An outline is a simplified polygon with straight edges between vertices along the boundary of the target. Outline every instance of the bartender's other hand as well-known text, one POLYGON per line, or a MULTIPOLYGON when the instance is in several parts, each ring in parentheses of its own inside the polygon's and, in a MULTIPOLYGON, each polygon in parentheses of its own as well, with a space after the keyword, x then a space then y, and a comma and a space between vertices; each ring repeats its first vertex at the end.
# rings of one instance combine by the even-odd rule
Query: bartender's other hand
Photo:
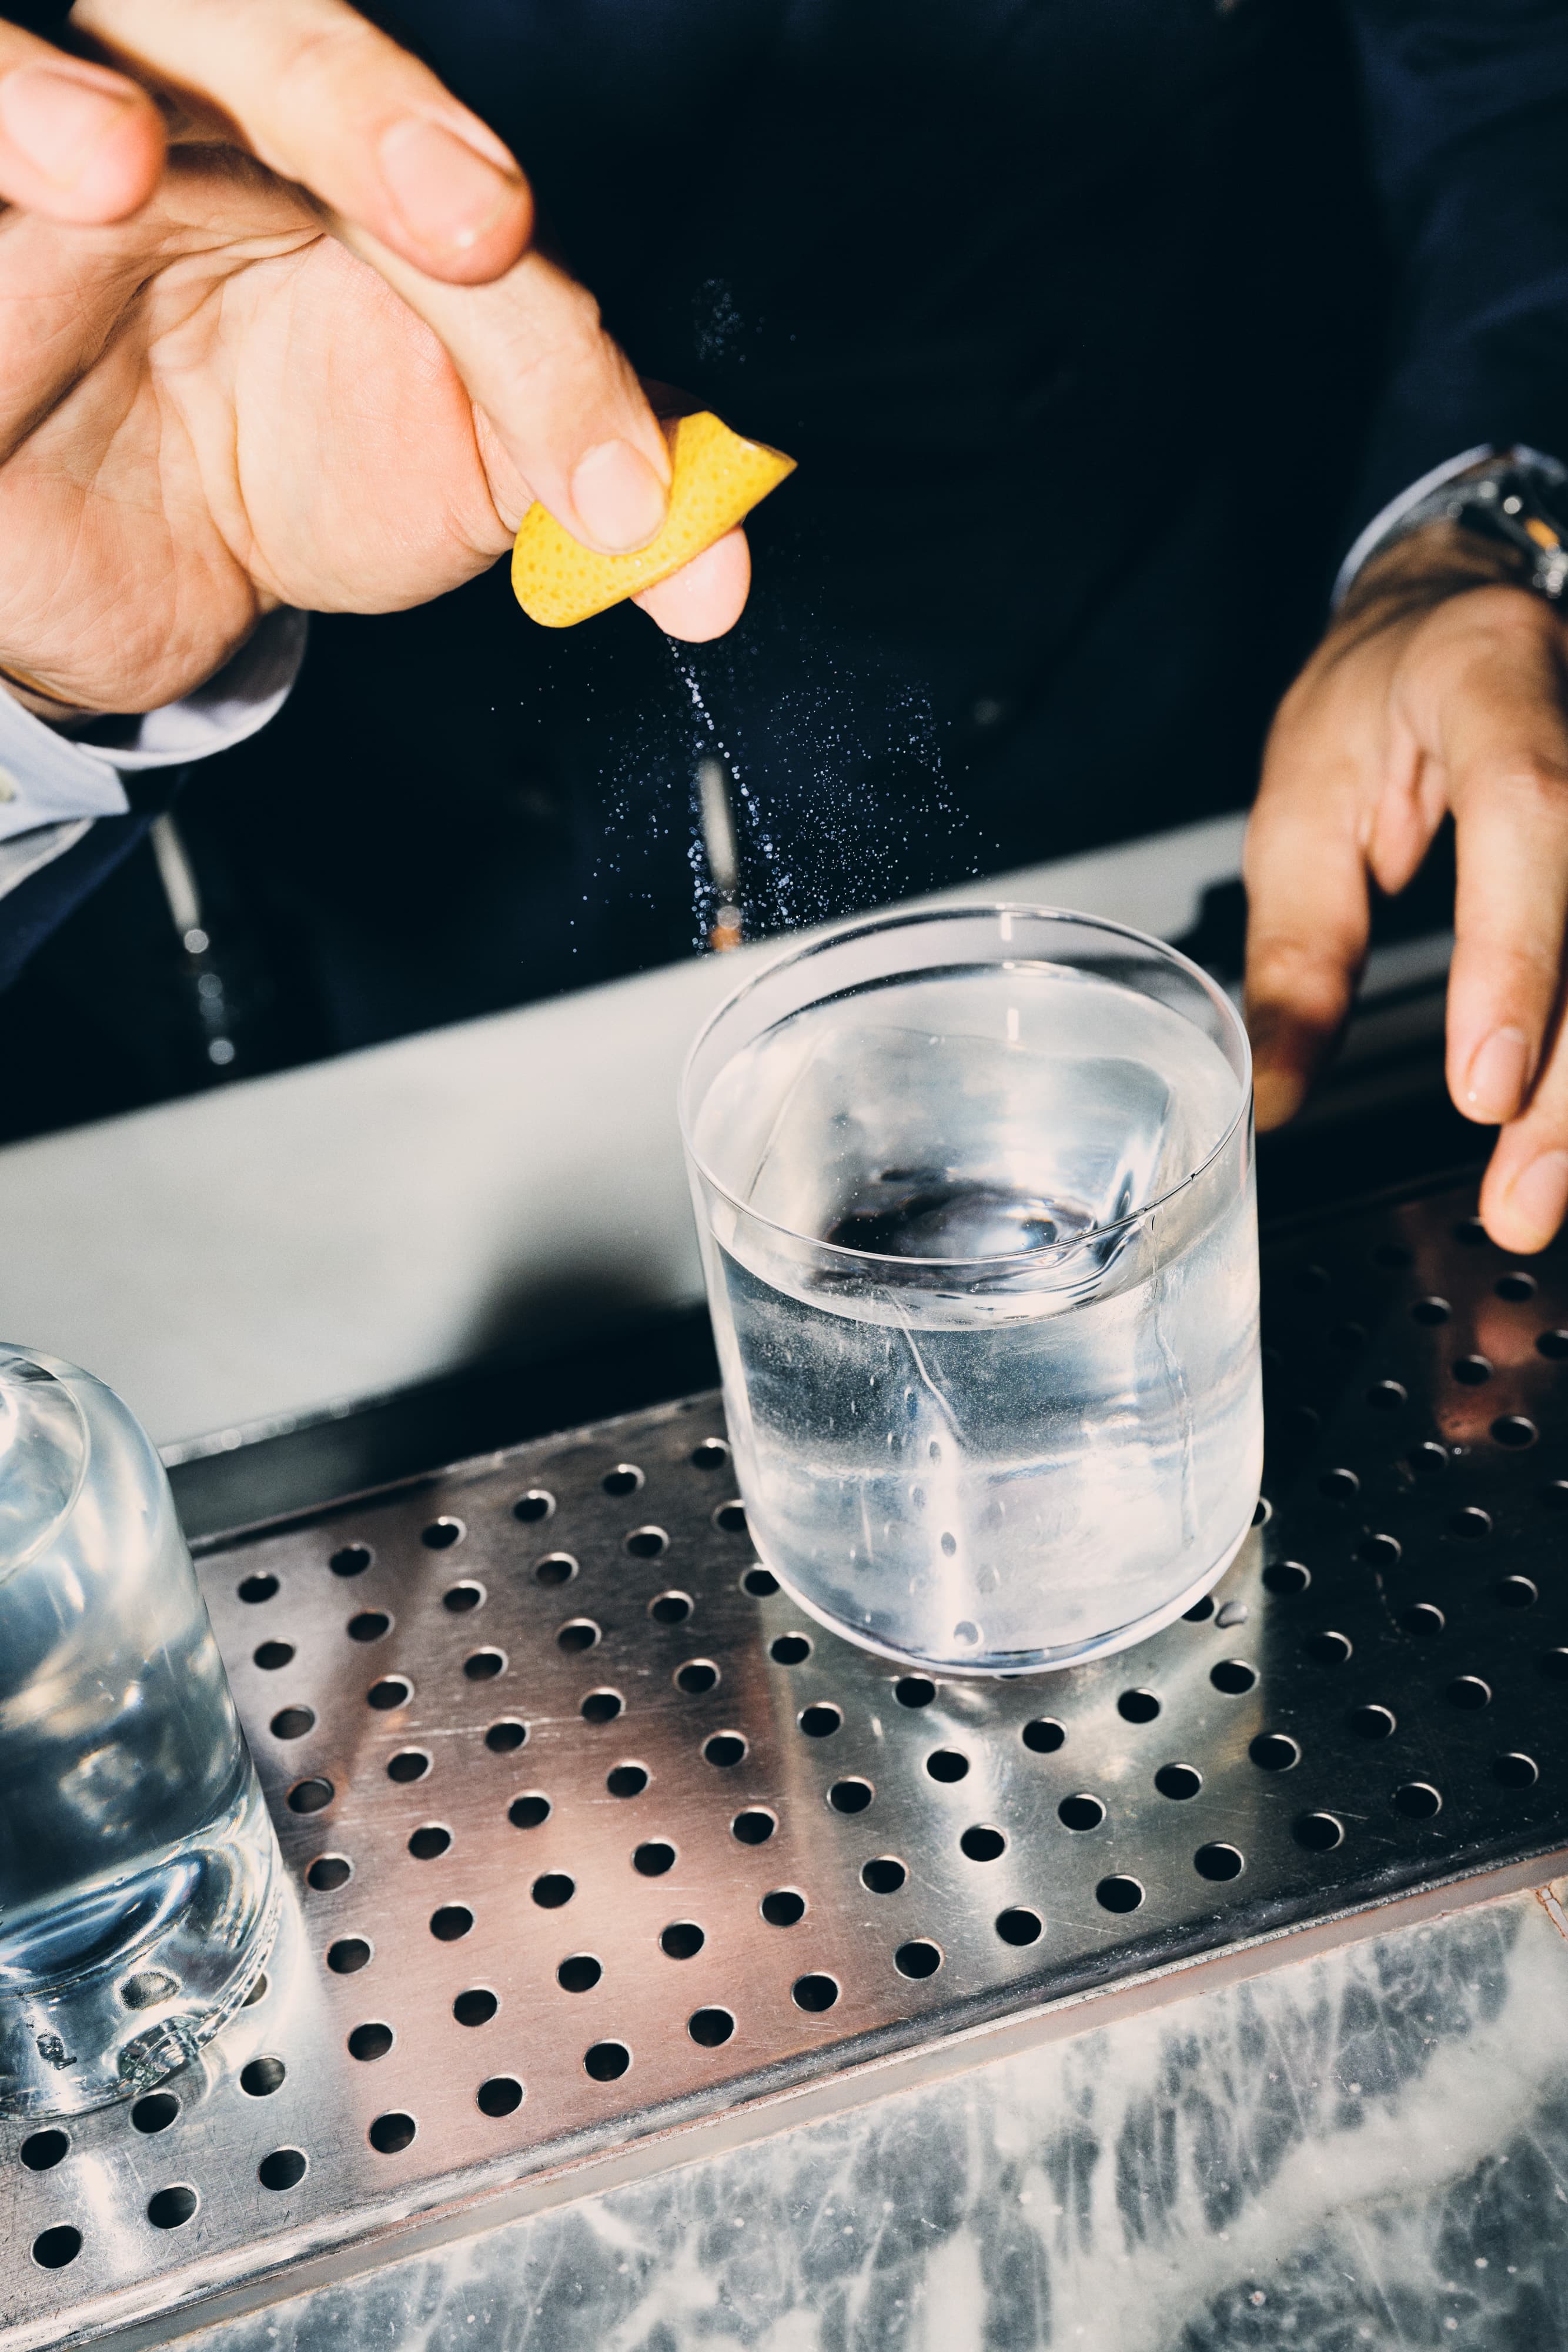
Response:
POLYGON ((1491 1237, 1511 1253, 1536 1252, 1551 1241, 1568 1211, 1568 1043, 1563 1021, 1565 929, 1568 925, 1568 633, 1547 603, 1512 583, 1509 555, 1441 524, 1399 543, 1364 572, 1322 644, 1282 701, 1271 733, 1244 857, 1248 893, 1247 1013, 1254 1045, 1258 1126, 1268 1129, 1291 1118, 1347 1015, 1369 939, 1369 877, 1390 893, 1410 881, 1446 814, 1454 817, 1458 886, 1448 1010, 1447 1079, 1456 1106, 1472 1120, 1502 1128, 1481 1190, 1481 1214, 1491 1237))
MULTIPOLYGON (((0 198, 17 209, 0 215, 0 296, 7 323, 0 358, 0 465, 7 461, 19 421, 16 378, 68 380, 47 362, 82 271, 101 329, 110 332, 101 265, 119 253, 119 307, 131 313, 144 299, 124 265, 137 256, 162 268, 193 257, 167 250, 172 223, 202 244, 208 325, 245 302, 225 289, 241 263, 272 263, 280 208, 291 210, 293 239, 328 230, 371 266, 438 338, 378 336, 379 354, 413 371, 390 398, 413 414, 443 375, 472 402, 470 432, 491 498, 491 515, 476 529, 455 483, 455 508, 474 541, 463 578, 498 555, 536 497, 583 543, 614 553, 645 545, 665 517, 670 468, 667 441, 628 362, 602 328, 591 295, 529 246, 533 204, 524 177, 505 146, 423 67, 340 0, 78 0, 70 21, 104 63, 70 57, 0 18, 0 198), (197 185, 215 195, 226 174, 222 228, 201 226, 197 185)), ((639 600, 670 633, 696 639, 723 633, 739 614, 749 582, 744 539, 736 535, 639 600)), ((340 317, 332 392, 340 398, 360 372, 352 326, 371 298, 358 291, 340 317)), ((426 587, 368 583, 353 608, 384 610, 455 584, 449 575, 426 587)), ((298 447, 305 420, 265 416, 250 402, 249 430, 298 447)), ((172 347, 132 331, 155 373, 172 347)), ((26 666, 20 649, 0 635, 0 664, 26 666)), ((321 443, 342 440, 325 415, 315 420, 321 443)), ((312 305, 330 273, 325 265, 311 278, 312 305)), ((16 577, 7 549, 0 594, 16 577)), ((191 367, 188 327, 178 368, 191 367)), ((311 312, 322 347, 328 319, 311 312)))

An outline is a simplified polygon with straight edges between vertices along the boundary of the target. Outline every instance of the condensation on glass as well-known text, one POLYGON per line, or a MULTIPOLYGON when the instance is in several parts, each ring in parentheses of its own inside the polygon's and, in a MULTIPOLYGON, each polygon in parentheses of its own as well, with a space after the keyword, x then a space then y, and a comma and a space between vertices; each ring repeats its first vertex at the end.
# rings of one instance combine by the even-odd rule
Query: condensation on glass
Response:
POLYGON ((44 1355, 0 1344, 0 2111, 45 2115, 81 2111, 140 2092, 184 2063, 245 2000, 258 1975, 275 1927, 280 1875, 275 1841, 162 1466, 143 1431, 112 1392, 89 1374, 44 1355))
POLYGON ((737 1469, 752 1532, 765 1563, 820 1621, 887 1655, 956 1673, 1008 1674, 1061 1665, 1128 1645, 1187 1609, 1220 1574, 1248 1531, 1259 1494, 1262 1438, 1249 1054, 1236 1009, 1206 973, 1159 942, 1107 922, 1040 908, 963 908, 858 925, 782 959, 732 996, 697 1039, 682 1084, 682 1117, 737 1469))

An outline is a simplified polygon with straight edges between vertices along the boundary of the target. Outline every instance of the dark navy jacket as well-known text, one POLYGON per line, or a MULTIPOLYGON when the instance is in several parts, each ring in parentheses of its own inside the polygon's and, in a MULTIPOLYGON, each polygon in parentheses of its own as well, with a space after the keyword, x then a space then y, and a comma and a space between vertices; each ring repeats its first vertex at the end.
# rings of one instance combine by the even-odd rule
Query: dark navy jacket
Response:
MULTIPOLYGON (((756 595, 739 631, 694 657, 696 688, 742 772, 742 845, 753 927, 803 919, 1243 802, 1270 706, 1319 628, 1333 569, 1366 518, 1427 467, 1477 443, 1522 440, 1568 455, 1568 0, 407 0, 382 16, 514 144, 558 246, 638 365, 799 457, 799 473, 753 519, 756 595)), ((259 1058, 329 1050, 683 952, 698 927, 688 799, 700 729, 690 685, 643 616, 624 609, 560 636, 533 629, 509 603, 503 571, 413 615, 321 620, 294 701, 266 736, 196 772, 182 805, 199 866, 260 972, 259 1058)), ((90 965, 90 906, 66 927, 90 965)))

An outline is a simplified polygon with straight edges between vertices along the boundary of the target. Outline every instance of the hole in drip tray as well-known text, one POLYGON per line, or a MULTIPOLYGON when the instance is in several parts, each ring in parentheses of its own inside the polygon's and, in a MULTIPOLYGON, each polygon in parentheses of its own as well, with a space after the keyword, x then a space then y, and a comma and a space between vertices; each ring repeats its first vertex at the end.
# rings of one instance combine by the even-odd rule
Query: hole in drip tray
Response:
POLYGON ((355 1543, 341 1547, 333 1552, 328 1564, 333 1576, 342 1579, 353 1578, 366 1571, 371 1564, 372 1555, 369 1547, 362 1544, 355 1543))
POLYGON ((1105 1807, 1096 1796, 1084 1792, 1068 1796, 1061 1801, 1057 1809, 1059 1820, 1071 1832, 1087 1832, 1099 1827, 1105 1818, 1105 1807))
POLYGON ((351 2031, 347 2038, 347 2046, 351 2056, 357 2061, 370 2063, 381 2058, 392 2048, 394 2036, 392 2028, 383 2022, 374 2021, 361 2024, 351 2031))
POLYGON ((748 1809, 737 1815, 731 1824, 732 1834, 743 1844, 758 1845, 770 1840, 777 1827, 776 1818, 769 1812, 760 1809, 748 1809))
POLYGON ((884 1856, 867 1860, 861 1872, 862 1882, 870 1892, 883 1895, 899 1892, 906 1883, 907 1872, 904 1864, 895 1857, 884 1856))
POLYGON ((199 2201, 195 2189, 188 2184, 177 2184, 156 2191, 149 2200, 146 2209, 148 2220, 158 2229, 171 2230, 183 2226, 195 2213, 199 2201))
POLYGON ((131 2110, 131 2121, 136 2131, 149 2136, 162 2132, 173 2123, 180 2112, 180 2102, 174 2095, 166 2091, 155 2091, 137 2099, 131 2110))
POLYGON ((83 2242, 80 2231, 69 2224, 57 2224, 44 2230, 33 2241, 31 2250, 32 2258, 38 2266, 47 2269, 58 2269, 68 2265, 78 2254, 83 2242))
POLYGON ((742 1580, 743 1589, 754 1598, 769 1597, 779 1590, 777 1579, 764 1568, 758 1567, 747 1571, 742 1580))
POLYGON ((897 1703, 907 1708, 919 1709, 931 1704, 936 1696, 936 1685, 927 1677, 917 1675, 904 1675, 894 1684, 894 1694, 897 1703))
POLYGON ((687 1696, 703 1696, 716 1687, 720 1678, 718 1668, 709 1660, 695 1660, 687 1662, 676 1670, 674 1679, 678 1688, 687 1696))
POLYGON ((257 2177, 263 2187, 273 2192, 284 2192, 295 2187, 304 2179, 308 2162, 302 2151, 295 2148, 282 2148, 270 2153, 262 2159, 257 2168, 257 2177))
POLYGON ((581 1703, 580 1711, 583 1720, 593 1723, 602 1723, 616 1719, 622 1713, 623 1702, 621 1694, 612 1689, 604 1688, 590 1692, 581 1703))
POLYGON ((693 2042, 704 2047, 717 2047, 727 2042, 735 2033, 736 2022, 731 2013, 718 2006, 697 2010, 688 2020, 687 2032, 693 2042))
POLYGON ((549 1799, 538 1792, 527 1792, 516 1798, 508 1807, 507 1819, 514 1827, 526 1830, 538 1827, 549 1817, 551 1807, 549 1799))
POLYGON ((449 1588, 443 1597, 443 1607, 448 1612, 456 1615, 470 1613, 482 1605, 486 1598, 486 1589, 476 1581, 467 1580, 449 1588))
POLYGON ((967 1758, 959 1752, 949 1749, 938 1749, 928 1755, 925 1763, 925 1769, 929 1777, 940 1783, 954 1784, 966 1778, 970 1769, 967 1758))
POLYGON ((709 1438, 701 1442, 692 1450, 689 1458, 694 1467, 706 1471, 717 1470, 729 1459, 729 1448, 724 1441, 717 1438, 709 1438))
POLYGON ((532 1898, 536 1905, 548 1909, 560 1907, 571 1899, 575 1892, 575 1883, 570 1876, 563 1873, 547 1873, 534 1882, 531 1890, 532 1898))
POLYGON ((807 2012, 819 2013, 831 2009, 838 2001, 840 1990, 836 1981, 825 1973, 812 1972, 797 1979, 791 1989, 791 1996, 797 2007, 807 2012))
POLYGON ((1288 1735, 1274 1733, 1262 1733, 1254 1738, 1249 1748, 1249 1756, 1255 1766, 1271 1774, 1291 1769, 1300 1762, 1301 1751, 1299 1743, 1288 1735))
POLYGON ((607 1473, 601 1480, 603 1491, 612 1496, 623 1496, 640 1489, 644 1482, 643 1474, 640 1468, 628 1464, 622 1464, 607 1473))
POLYGON ((57 2128, 46 2128, 33 2133, 23 2141, 18 2151, 21 2162, 28 2169, 37 2172, 51 2169, 62 2160, 68 2151, 70 2143, 66 2133, 57 2128))
POLYGON ((1450 1318, 1451 1309, 1448 1300, 1437 1296, 1429 1296, 1413 1303, 1410 1311, 1412 1318, 1419 1324, 1429 1327, 1436 1327, 1446 1323, 1450 1318))
POLYGON ((659 1557, 669 1546, 668 1533, 660 1527, 649 1525, 633 1530, 625 1538, 625 1548, 630 1554, 639 1559, 652 1559, 659 1557))
POLYGON ((1417 1820, 1429 1819, 1440 1810, 1442 1801, 1440 1793, 1433 1785, 1422 1782, 1410 1782, 1395 1790, 1392 1801, 1396 1811, 1409 1819, 1417 1820))
POLYGON ((259 1604, 275 1597, 279 1589, 279 1580, 274 1575, 268 1573, 249 1575, 237 1585, 238 1597, 244 1603, 259 1604))
POLYGON ((743 1535, 748 1528, 745 1505, 738 1500, 731 1500, 720 1505, 713 1514, 714 1523, 722 1532, 743 1535))
POLYGON ((528 1738, 527 1727, 522 1722, 511 1719, 503 1719, 490 1726, 485 1736, 485 1745, 491 1753, 499 1754, 511 1753, 524 1745, 528 1738))
POLYGON ((444 1516, 432 1522, 422 1530, 421 1541, 428 1549, 440 1550, 451 1548, 462 1539, 465 1531, 463 1522, 455 1517, 444 1516))
POLYGON ((553 1514, 555 1507, 554 1497, 546 1490, 531 1489, 513 1505, 513 1517, 522 1523, 534 1523, 546 1519, 553 1514))
POLYGON ((398 1784, 408 1784, 422 1779, 429 1771, 431 1759, 425 1752, 415 1750, 402 1750, 393 1755, 386 1768, 389 1778, 398 1784))
POLYGON ((1211 1842, 1200 1847, 1194 1855, 1194 1866, 1199 1875, 1207 1880, 1218 1883, 1232 1880, 1240 1874, 1244 1867, 1244 1858, 1237 1847, 1222 1842, 1211 1842))
POLYGON ((894 1965, 901 1975, 913 1979, 925 1979, 936 1973, 942 1965, 943 1956, 938 1947, 928 1939, 920 1938, 908 1941, 899 1947, 894 1953, 894 1965))
POLYGON ((475 1682, 486 1681, 497 1677, 504 1672, 507 1663, 506 1654, 495 1649, 486 1649, 472 1654, 465 1660, 463 1671, 465 1678, 475 1682))
POLYGON ((1479 1355, 1471 1355, 1458 1360, 1452 1366, 1453 1378, 1463 1385, 1478 1386, 1489 1381, 1492 1375, 1492 1367, 1489 1360, 1479 1355))
POLYGON ((453 1842, 450 1831, 439 1824, 427 1824, 416 1829, 407 1842, 407 1851, 416 1860, 427 1860, 440 1857, 449 1850, 453 1842))
POLYGON ((476 2095, 476 2104, 485 2115, 493 2118, 500 2118, 514 2113, 522 2103, 524 2096, 523 2085, 516 2078, 509 2076, 494 2076, 480 2084, 476 2095))
POLYGON ((460 1939, 470 1932, 474 1925, 474 1915, 467 1906, 461 1905, 447 1905, 438 1907, 430 1919, 430 1932, 438 1941, 450 1942, 460 1939))
POLYGON ((417 2128, 414 2119, 405 2113, 395 2111, 378 2116, 369 2126, 368 2137, 371 2144, 379 2153, 391 2154, 401 2152, 411 2145, 415 2137, 417 2128))
POLYGON ((392 1711, 407 1704, 413 1695, 412 1685, 402 1676, 392 1676, 378 1680, 366 1694, 367 1703, 372 1710, 380 1712, 392 1711))
POLYGON ((1267 1590, 1280 1597, 1292 1597, 1306 1590, 1312 1581, 1310 1570, 1301 1563, 1288 1559, 1272 1562, 1264 1570, 1262 1580, 1267 1590))
POLYGON ((499 2004, 497 1996, 486 1988, 475 1988, 464 1991, 457 1995, 453 2004, 453 2015, 458 2023, 469 2029, 487 2022, 497 2015, 499 2004))
POLYGON ((803 1896, 792 1889, 772 1890, 762 1897, 759 1907, 762 1917, 770 1925, 779 1927, 788 1927, 797 1924, 804 1915, 807 1906, 803 1896))
POLYGON ((831 1736, 841 1728, 843 1721, 841 1711, 832 1704, 813 1704, 802 1709, 798 1718, 800 1730, 809 1738, 821 1738, 831 1736))
POLYGON ((661 1948, 671 1958, 681 1960, 693 1957, 703 1948, 706 1937, 701 1927, 690 1922, 674 1922, 665 1927, 660 1937, 661 1948))
POLYGON ((1494 1588, 1494 1596, 1500 1605, 1512 1609, 1521 1609, 1534 1605, 1539 1597, 1538 1589, 1531 1580, 1521 1575, 1512 1575, 1501 1579, 1494 1588))
POLYGON ((742 1736, 732 1733, 715 1734, 704 1744, 703 1752, 706 1760, 716 1767, 727 1769, 738 1764, 747 1754, 747 1743, 742 1736))
POLYGON ((639 1844, 632 1853, 632 1866, 640 1875, 651 1877, 666 1874, 673 1867, 676 1859, 676 1850, 665 1841, 653 1840, 639 1844))
POLYGON ((275 2056, 258 2056, 246 2063, 241 2071, 239 2079, 242 2091, 251 2097, 268 2097, 280 2088, 286 2077, 286 2069, 283 2062, 275 2056))
POLYGON ((1118 1714, 1130 1724, 1145 1724, 1157 1717, 1161 1710, 1161 1702, 1155 1694, 1143 1689, 1134 1689, 1123 1693, 1117 1700, 1118 1714))
POLYGON ((346 1629, 349 1638, 361 1644, 372 1643, 385 1636, 392 1622, 386 1612, 370 1611, 358 1613, 349 1621, 346 1629))
POLYGON ((1430 1602, 1417 1602, 1410 1606, 1401 1616, 1400 1622, 1406 1632, 1417 1637, 1427 1638, 1439 1633, 1444 1630, 1446 1620, 1441 1609, 1430 1602))
POLYGON ((568 1654, 581 1654, 597 1645, 601 1637, 601 1628, 594 1621, 582 1618, 566 1622, 558 1631, 556 1638, 558 1646, 568 1654))
POLYGON ((1096 1899, 1103 1908, 1117 1914, 1129 1913, 1140 1907, 1145 1898, 1145 1889, 1136 1879, 1125 1874, 1115 1874, 1101 1880, 1096 1888, 1096 1899))
POLYGON ((1392 1736, 1396 1727, 1396 1720, 1391 1709, 1378 1704, 1368 1704, 1352 1711, 1347 1718, 1350 1728, 1360 1738, 1369 1741, 1376 1741, 1392 1736))
POLYGON ((776 1663, 786 1665, 794 1665, 803 1662, 810 1655, 811 1644, 809 1638, 797 1632, 777 1637, 770 1646, 770 1655, 776 1663))
POLYGON ((1246 1694, 1257 1682, 1257 1670, 1248 1663, 1237 1660, 1219 1661, 1211 1670, 1209 1679, 1214 1688, 1227 1695, 1237 1696, 1246 1694))
POLYGON ((325 1809, 332 1801, 335 1792, 331 1782, 323 1777, 312 1777, 297 1784, 288 1791, 287 1801, 289 1809, 298 1814, 309 1814, 325 1809))
POLYGON ((1353 1654, 1353 1644, 1347 1636, 1336 1631, 1326 1630, 1311 1636, 1303 1644, 1304 1654, 1316 1664, 1328 1666, 1336 1666, 1345 1664, 1353 1654))
POLYGON ((584 2068, 592 2080, 609 2082, 617 2080, 625 2074, 631 2064, 631 2053, 624 2044, 615 2042, 603 2042, 591 2046, 584 2055, 584 2068))
POLYGON ((1168 1799, 1179 1801, 1190 1800, 1197 1794, 1202 1785, 1201 1774, 1196 1769, 1185 1764, 1173 1762, 1161 1767, 1155 1775, 1155 1787, 1158 1792, 1168 1799))
POLYGON ((579 1573, 579 1564, 574 1556, 559 1551, 545 1555, 537 1562, 533 1572, 536 1581, 545 1588, 557 1588, 572 1580, 579 1573))
POLYGON ((1492 1695, 1490 1686, 1479 1676, 1466 1675, 1456 1677, 1447 1686, 1445 1696, 1450 1705, 1463 1711, 1479 1711, 1490 1704, 1492 1695))
POLYGON ((1192 1607, 1182 1612, 1184 1622, 1198 1623, 1206 1622, 1215 1614, 1216 1604, 1211 1595, 1205 1594, 1192 1607))
POLYGON ((601 1964, 596 1957, 589 1954, 571 1955, 560 1963, 557 1970, 557 1981, 567 1992, 579 1993, 592 1990, 600 1981, 603 1973, 601 1964))
POLYGON ((359 1937, 338 1939, 329 1947, 325 1956, 328 1968, 334 1973, 343 1975, 357 1973, 368 1964, 371 1958, 371 1948, 368 1941, 359 1937))
POLYGON ((1568 1360, 1568 1330, 1555 1328, 1540 1333, 1535 1343, 1537 1350, 1543 1358, 1553 1360, 1568 1360))
POLYGON ((292 1740, 302 1737, 314 1727, 316 1718, 313 1711, 305 1706, 293 1706, 279 1710, 270 1720, 269 1729, 274 1737, 281 1740, 292 1740))
POLYGON ((836 1780, 827 1790, 827 1801, 835 1811, 844 1815, 859 1814, 869 1807, 873 1799, 873 1789, 870 1782, 859 1776, 836 1780))
POLYGON ((684 1591, 671 1591, 656 1596, 648 1605, 648 1614, 653 1621, 662 1624, 679 1624, 688 1620, 693 1613, 694 1603, 691 1596, 684 1591))
POLYGON ((1292 1833, 1297 1843, 1306 1850, 1316 1853, 1330 1852, 1343 1843, 1344 1829, 1338 1818, 1325 1811, 1312 1811, 1300 1816, 1294 1823, 1292 1833))
POLYGON ((290 1663, 296 1654, 294 1645, 284 1642, 271 1641, 261 1643, 253 1654, 253 1662, 260 1670, 269 1672, 280 1670, 290 1663))
POLYGON ((1534 1444, 1539 1433, 1535 1423, 1524 1415, 1513 1414, 1500 1417, 1491 1423, 1490 1433, 1495 1443, 1508 1450, 1521 1450, 1534 1444))
POLYGON ((994 1924, 997 1934, 1007 1944, 1016 1947, 1026 1947, 1037 1941, 1043 1932, 1043 1921, 1038 1914, 1025 1906, 1011 1906, 998 1914, 994 1924))
POLYGON ((1064 1728, 1060 1722, 1050 1718, 1038 1718, 1025 1724, 1020 1734, 1024 1745, 1032 1752, 1043 1754, 1054 1752, 1063 1746, 1066 1736, 1064 1728))
POLYGON ((1392 1380, 1384 1380, 1375 1383, 1367 1390, 1365 1401, 1369 1407, 1375 1411, 1387 1412, 1401 1409, 1408 1401, 1407 1391, 1401 1383, 1392 1380))
POLYGON ((1001 1831, 990 1825, 977 1825, 965 1830, 959 1840, 960 1849, 969 1860, 979 1863, 988 1863, 998 1859, 1006 1850, 1007 1839, 1001 1831))
POLYGON ((619 1799, 628 1800, 642 1794, 649 1784, 650 1776, 646 1769, 638 1763, 625 1763, 613 1768, 606 1777, 607 1792, 619 1799))
POLYGON ((1501 1754, 1493 1760, 1492 1776, 1500 1786, 1514 1790, 1521 1790, 1533 1786, 1539 1779, 1539 1768, 1531 1757, 1521 1752, 1501 1754))

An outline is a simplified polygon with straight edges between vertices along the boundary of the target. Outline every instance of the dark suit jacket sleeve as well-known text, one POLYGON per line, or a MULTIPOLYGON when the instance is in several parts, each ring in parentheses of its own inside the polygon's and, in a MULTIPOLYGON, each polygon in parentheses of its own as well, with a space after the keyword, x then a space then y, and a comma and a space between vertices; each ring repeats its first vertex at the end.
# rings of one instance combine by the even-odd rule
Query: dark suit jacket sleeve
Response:
POLYGON ((1370 142, 1397 280, 1385 384, 1369 446, 1353 530, 1430 468, 1476 445, 1524 442, 1568 459, 1568 0, 1344 0, 1361 57, 1370 142))

